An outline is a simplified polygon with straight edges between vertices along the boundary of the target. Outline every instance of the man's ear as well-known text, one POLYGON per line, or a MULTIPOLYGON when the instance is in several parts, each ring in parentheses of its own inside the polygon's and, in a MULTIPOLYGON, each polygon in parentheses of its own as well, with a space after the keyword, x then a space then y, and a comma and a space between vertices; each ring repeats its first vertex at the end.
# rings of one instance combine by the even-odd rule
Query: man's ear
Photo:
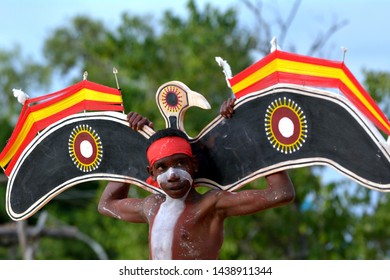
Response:
POLYGON ((153 178, 153 169, 149 166, 146 167, 146 168, 149 175, 153 178))

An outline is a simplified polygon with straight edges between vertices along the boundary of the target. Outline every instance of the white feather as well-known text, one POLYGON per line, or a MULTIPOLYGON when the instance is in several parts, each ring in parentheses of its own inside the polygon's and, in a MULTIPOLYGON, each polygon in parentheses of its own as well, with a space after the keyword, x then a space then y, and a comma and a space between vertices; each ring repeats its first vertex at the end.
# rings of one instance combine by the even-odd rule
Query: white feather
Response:
POLYGON ((270 52, 274 52, 276 50, 281 50, 280 46, 277 43, 277 38, 275 37, 273 37, 270 42, 271 46, 270 52))
POLYGON ((231 87, 229 80, 230 79, 232 78, 232 73, 231 68, 227 61, 222 59, 221 57, 215 57, 215 59, 219 66, 222 67, 224 75, 225 75, 226 82, 229 88, 230 87, 231 87))
POLYGON ((23 106, 24 104, 25 103, 28 98, 29 100, 29 95, 24 92, 20 89, 13 89, 13 93, 14 97, 16 97, 19 103, 21 103, 23 106))

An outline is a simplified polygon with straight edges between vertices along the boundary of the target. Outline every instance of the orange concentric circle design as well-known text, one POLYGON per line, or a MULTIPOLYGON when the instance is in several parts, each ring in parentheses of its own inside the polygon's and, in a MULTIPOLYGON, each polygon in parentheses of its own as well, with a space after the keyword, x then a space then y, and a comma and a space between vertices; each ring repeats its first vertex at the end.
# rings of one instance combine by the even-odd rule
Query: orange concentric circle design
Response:
POLYGON ((68 145, 69 153, 72 160, 76 167, 83 172, 90 172, 97 169, 102 161, 103 153, 103 148, 101 140, 97 132, 88 125, 84 124, 83 125, 79 125, 74 128, 73 129, 70 135, 68 145))
POLYGON ((300 106, 294 101, 285 97, 274 100, 267 108, 265 116, 265 129, 267 138, 273 147, 278 151, 285 154, 290 154, 300 150, 306 140, 308 132, 308 128, 306 116, 300 106))
POLYGON ((162 106, 164 106, 167 111, 172 112, 178 112, 182 109, 183 105, 183 101, 185 96, 185 92, 180 87, 173 85, 169 85, 162 89, 162 91, 160 97, 162 106))

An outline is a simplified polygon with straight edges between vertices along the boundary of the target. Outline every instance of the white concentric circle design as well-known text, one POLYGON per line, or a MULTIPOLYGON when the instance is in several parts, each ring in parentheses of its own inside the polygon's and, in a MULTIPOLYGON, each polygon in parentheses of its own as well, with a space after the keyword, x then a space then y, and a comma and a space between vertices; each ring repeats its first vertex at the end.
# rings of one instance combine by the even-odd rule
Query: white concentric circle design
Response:
POLYGON ((90 172, 97 169, 102 161, 103 153, 103 148, 101 140, 97 132, 88 125, 86 124, 75 126, 72 131, 69 138, 68 145, 69 154, 73 162, 80 171, 85 172, 90 172))
POLYGON ((283 98, 279 98, 273 101, 267 108, 265 116, 265 129, 267 138, 272 146, 278 151, 285 154, 290 154, 300 150, 306 141, 308 133, 308 128, 306 116, 300 106, 294 101, 285 97, 283 98))

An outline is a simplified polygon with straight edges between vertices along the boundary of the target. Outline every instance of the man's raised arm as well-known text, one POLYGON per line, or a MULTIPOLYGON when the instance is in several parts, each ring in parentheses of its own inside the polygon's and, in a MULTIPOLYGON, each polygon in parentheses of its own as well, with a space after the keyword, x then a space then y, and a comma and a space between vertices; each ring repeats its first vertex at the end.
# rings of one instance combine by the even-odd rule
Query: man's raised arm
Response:
POLYGON ((144 199, 129 198, 128 195, 129 188, 129 184, 125 183, 117 182, 109 182, 106 187, 103 193, 99 202, 98 209, 99 213, 111 217, 123 220, 130 222, 139 223, 143 223, 147 222, 144 213, 144 199))
POLYGON ((282 171, 266 176, 266 178, 268 187, 266 189, 254 190, 247 190, 236 192, 223 192, 219 197, 216 203, 216 208, 223 217, 234 216, 239 216, 251 214, 268 209, 285 205, 291 203, 295 197, 294 187, 286 171, 282 171))
MULTIPOLYGON (((219 195, 216 206, 218 211, 220 211, 221 215, 226 217, 229 216, 237 216, 250 214, 267 209, 284 205, 293 201, 295 197, 295 192, 294 187, 286 171, 282 171, 266 176, 267 185, 268 185, 267 189, 261 190, 250 190, 233 193, 229 192, 224 192, 219 195)), ((220 108, 220 114, 225 118, 232 118, 234 113, 234 104, 236 100, 235 98, 229 98, 223 102, 220 108)))
MULTIPOLYGON (((102 214, 111 217, 131 222, 146 222, 146 220, 143 209, 144 201, 143 199, 128 198, 128 194, 130 186, 129 184, 120 182, 109 182, 106 187, 101 197, 98 207, 98 211, 102 214)), ((153 128, 153 123, 141 115, 135 112, 130 112, 127 116, 130 128, 134 130, 140 130, 146 125, 153 128)))

